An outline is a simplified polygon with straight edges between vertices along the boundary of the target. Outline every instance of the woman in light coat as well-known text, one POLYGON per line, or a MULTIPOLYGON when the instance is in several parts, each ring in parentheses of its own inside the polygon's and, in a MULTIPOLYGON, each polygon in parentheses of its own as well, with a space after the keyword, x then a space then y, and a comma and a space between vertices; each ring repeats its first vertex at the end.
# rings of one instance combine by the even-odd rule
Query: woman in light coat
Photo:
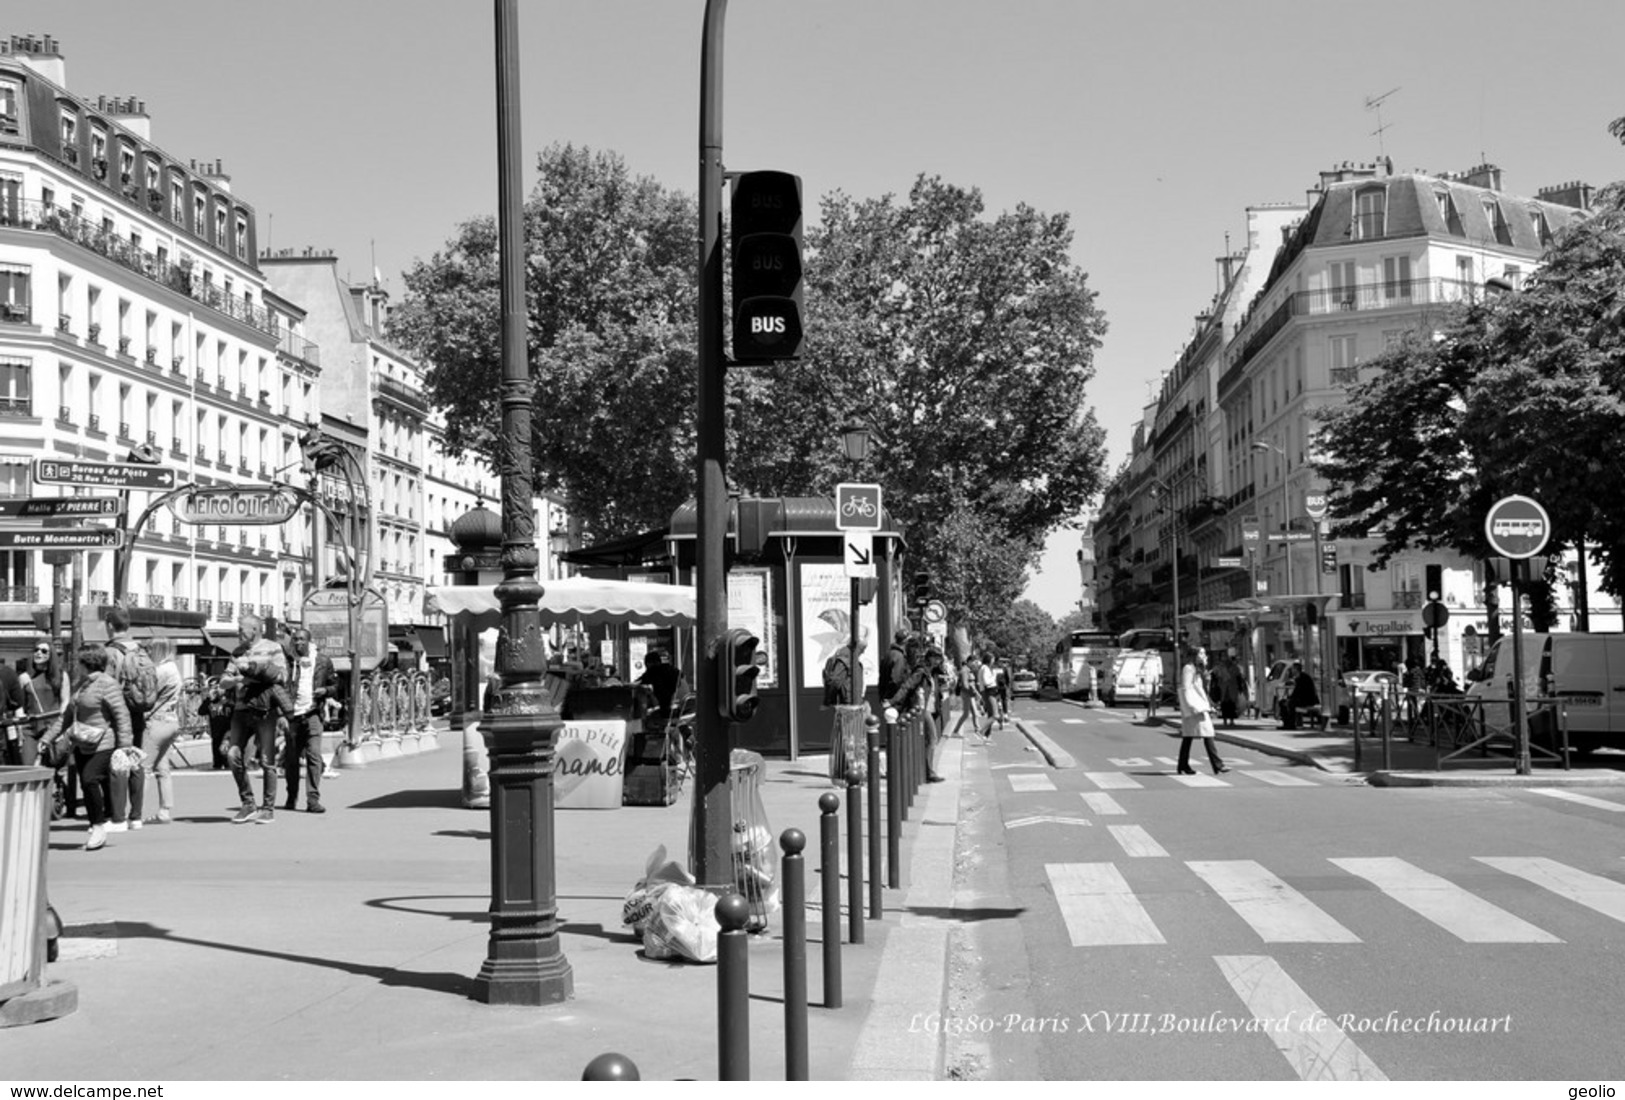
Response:
POLYGON ((108 662, 105 646, 97 644, 81 646, 75 655, 83 676, 48 739, 71 749, 77 762, 91 826, 84 849, 92 852, 104 846, 110 800, 111 760, 114 750, 133 747, 133 733, 122 687, 106 670, 108 662))
POLYGON ((1206 686, 1208 659, 1204 646, 1186 647, 1182 666, 1179 693, 1182 738, 1178 762, 1178 774, 1195 775, 1189 764, 1192 740, 1198 737, 1202 739, 1215 775, 1228 771, 1215 748, 1216 733, 1212 719, 1212 705, 1206 686))

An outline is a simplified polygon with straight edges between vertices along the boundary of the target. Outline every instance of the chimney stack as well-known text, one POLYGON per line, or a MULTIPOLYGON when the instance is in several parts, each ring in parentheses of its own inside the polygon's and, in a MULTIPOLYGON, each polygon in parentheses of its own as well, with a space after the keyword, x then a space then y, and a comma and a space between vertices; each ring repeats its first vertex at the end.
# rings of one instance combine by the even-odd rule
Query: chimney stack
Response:
POLYGON ((1586 211, 1591 210, 1591 202, 1594 191, 1591 185, 1576 180, 1558 185, 1541 189, 1535 195, 1538 200, 1586 211))
POLYGON ((12 35, 4 49, 43 78, 62 89, 66 90, 65 61, 60 52, 59 43, 50 36, 12 35))

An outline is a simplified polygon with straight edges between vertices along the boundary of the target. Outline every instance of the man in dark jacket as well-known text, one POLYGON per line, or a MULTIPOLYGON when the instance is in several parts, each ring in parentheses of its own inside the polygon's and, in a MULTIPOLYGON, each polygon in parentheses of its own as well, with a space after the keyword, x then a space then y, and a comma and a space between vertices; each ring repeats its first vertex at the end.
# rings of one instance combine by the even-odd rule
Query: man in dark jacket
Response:
POLYGON ((301 625, 291 634, 291 651, 288 655, 289 678, 288 693, 291 698, 292 712, 287 716, 288 728, 283 764, 287 785, 287 794, 284 810, 296 810, 300 783, 300 765, 304 766, 307 788, 306 812, 317 814, 326 812, 320 798, 320 781, 325 767, 321 751, 323 730, 322 713, 324 704, 336 689, 337 676, 330 657, 313 650, 310 631, 301 625))
POLYGON ((277 718, 281 709, 276 698, 286 677, 286 658, 280 646, 263 636, 264 624, 258 616, 246 615, 239 622, 240 643, 219 683, 233 703, 228 755, 228 762, 239 793, 241 808, 232 823, 271 823, 274 819, 278 770, 274 758, 277 718), (263 802, 257 809, 247 775, 246 748, 252 741, 257 747, 262 769, 263 802))
POLYGON ((898 629, 894 634, 894 639, 881 666, 879 690, 880 698, 884 700, 891 698, 908 675, 910 670, 910 664, 906 650, 909 633, 908 629, 898 629))

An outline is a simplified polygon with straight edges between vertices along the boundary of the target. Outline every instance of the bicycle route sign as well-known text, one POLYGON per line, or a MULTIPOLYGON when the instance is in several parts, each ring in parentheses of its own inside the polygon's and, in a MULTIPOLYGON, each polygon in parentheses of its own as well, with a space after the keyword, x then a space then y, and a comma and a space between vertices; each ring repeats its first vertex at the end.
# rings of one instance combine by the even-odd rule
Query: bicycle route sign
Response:
POLYGON ((850 530, 877 531, 882 528, 882 491, 880 485, 871 483, 839 483, 836 488, 836 527, 842 531, 850 530))
POLYGON ((1545 509, 1533 499, 1519 495, 1510 495, 1496 502, 1488 511, 1485 522, 1485 530, 1490 547, 1496 554, 1513 559, 1526 559, 1540 553, 1548 541, 1551 530, 1551 522, 1545 509))

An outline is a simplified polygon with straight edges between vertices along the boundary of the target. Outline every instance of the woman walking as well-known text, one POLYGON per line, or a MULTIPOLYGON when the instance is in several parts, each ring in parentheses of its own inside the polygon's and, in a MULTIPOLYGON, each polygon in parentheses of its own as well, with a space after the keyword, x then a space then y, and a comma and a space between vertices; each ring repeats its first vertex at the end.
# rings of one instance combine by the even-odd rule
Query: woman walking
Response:
POLYGON ((1178 762, 1178 773, 1186 775, 1196 774, 1189 764, 1192 740, 1198 737, 1202 739, 1215 775, 1229 771, 1215 749, 1216 732, 1212 720, 1212 706, 1206 686, 1208 658, 1204 646, 1186 647, 1181 674, 1179 694, 1182 738, 1178 762))
POLYGON ((133 732, 122 688, 106 671, 108 660, 105 646, 95 644, 80 646, 75 658, 83 676, 48 739, 63 752, 71 749, 78 766, 81 787, 85 797, 90 828, 84 850, 96 851, 105 845, 110 798, 111 761, 115 751, 133 747, 133 732))
POLYGON ((151 757, 151 770, 156 786, 159 806, 156 814, 146 819, 147 824, 163 825, 172 822, 173 800, 172 768, 168 758, 169 751, 180 731, 180 709, 182 679, 175 657, 175 643, 169 638, 157 638, 148 643, 148 650, 155 668, 157 688, 155 703, 148 715, 144 746, 151 757))
POLYGON ((37 759, 39 742, 53 725, 65 695, 63 670, 49 639, 41 638, 19 672, 19 679, 23 692, 25 713, 32 719, 24 727, 21 741, 23 765, 32 765, 37 759), (41 714, 53 717, 40 718, 41 714))

